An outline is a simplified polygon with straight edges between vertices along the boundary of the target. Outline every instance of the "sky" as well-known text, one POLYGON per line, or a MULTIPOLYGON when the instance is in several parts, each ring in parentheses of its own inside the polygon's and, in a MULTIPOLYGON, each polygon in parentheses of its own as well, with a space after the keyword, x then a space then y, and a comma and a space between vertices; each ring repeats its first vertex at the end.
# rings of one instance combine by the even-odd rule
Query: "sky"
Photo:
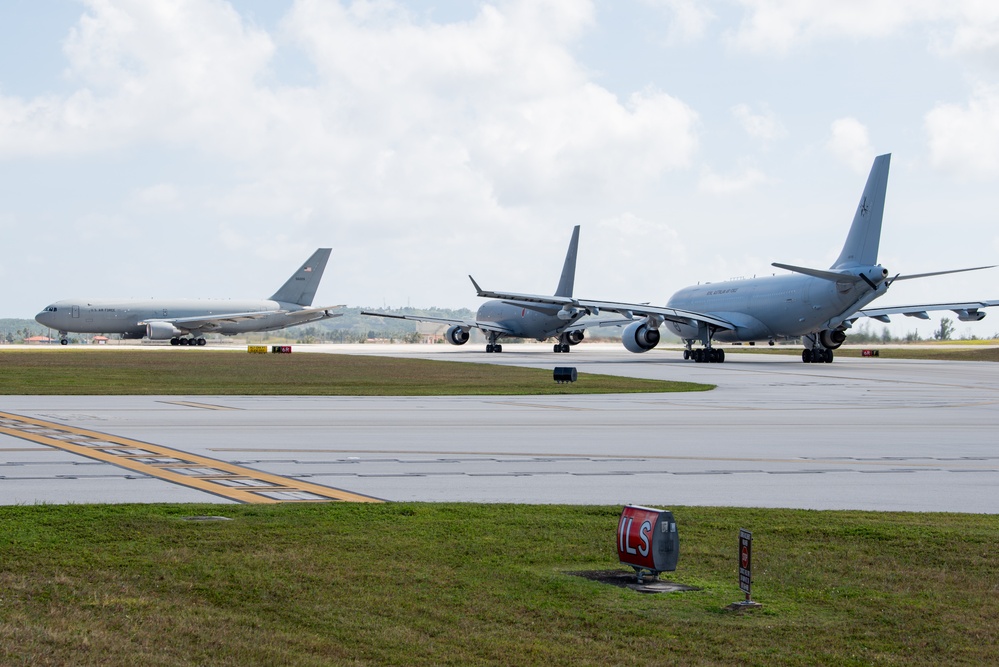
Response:
MULTIPOLYGON (((999 3, 976 0, 839 0, 835 3, 800 0, 410 0, 171 0, 8 0, 0 5, 0 317, 31 317, 52 301, 74 297, 267 298, 318 247, 334 248, 315 305, 478 307, 468 273, 486 289, 552 294, 573 225, 582 225, 575 294, 583 298, 662 303, 684 285, 780 272, 770 262, 828 268, 838 255, 875 155, 893 153, 879 260, 894 275, 999 263, 999 3)), ((999 298, 999 269, 895 284, 877 306, 999 298)), ((959 336, 999 333, 999 308, 981 323, 956 325, 959 336)), ((939 317, 928 323, 896 317, 891 330, 931 336, 939 317)))

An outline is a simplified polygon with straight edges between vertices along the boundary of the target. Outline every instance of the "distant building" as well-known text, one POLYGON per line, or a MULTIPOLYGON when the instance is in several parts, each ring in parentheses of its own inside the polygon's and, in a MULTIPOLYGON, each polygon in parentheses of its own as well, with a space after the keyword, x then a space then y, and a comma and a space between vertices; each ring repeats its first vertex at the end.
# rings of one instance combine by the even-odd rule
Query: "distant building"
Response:
POLYGON ((54 342, 54 340, 46 336, 40 335, 29 337, 24 339, 24 343, 29 344, 49 344, 54 342))
POLYGON ((101 335, 97 335, 91 338, 91 344, 95 344, 102 345, 106 344, 110 340, 108 337, 101 335))

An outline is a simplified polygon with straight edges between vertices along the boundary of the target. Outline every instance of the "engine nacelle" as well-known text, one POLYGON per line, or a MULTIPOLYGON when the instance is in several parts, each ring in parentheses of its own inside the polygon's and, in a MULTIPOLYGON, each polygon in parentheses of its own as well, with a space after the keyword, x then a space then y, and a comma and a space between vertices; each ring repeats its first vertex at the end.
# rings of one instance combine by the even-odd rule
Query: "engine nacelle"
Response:
POLYGON ((569 308, 564 307, 556 314, 559 319, 563 321, 567 321, 571 320, 579 314, 579 310, 575 307, 569 308))
POLYGON ((823 346, 829 349, 837 349, 846 341, 846 332, 839 330, 824 330, 819 335, 819 340, 823 346))
POLYGON ((658 328, 650 328, 647 321, 640 321, 631 324, 626 327, 622 335, 622 341, 625 348, 629 351, 635 353, 640 353, 645 352, 653 348, 660 342, 661 336, 658 328))
POLYGON ((469 341, 470 335, 468 330, 457 325, 453 325, 446 330, 445 337, 448 343, 455 345, 462 345, 469 341))
POLYGON ((583 341, 584 337, 584 331, 580 329, 581 330, 573 330, 567 334, 567 340, 570 345, 576 345, 583 341))
POLYGON ((977 309, 968 309, 966 310, 962 310, 956 311, 959 320, 963 322, 974 322, 981 321, 987 314, 977 309))
POLYGON ((169 322, 148 322, 146 325, 146 334, 149 339, 154 340, 166 340, 186 334, 169 322))

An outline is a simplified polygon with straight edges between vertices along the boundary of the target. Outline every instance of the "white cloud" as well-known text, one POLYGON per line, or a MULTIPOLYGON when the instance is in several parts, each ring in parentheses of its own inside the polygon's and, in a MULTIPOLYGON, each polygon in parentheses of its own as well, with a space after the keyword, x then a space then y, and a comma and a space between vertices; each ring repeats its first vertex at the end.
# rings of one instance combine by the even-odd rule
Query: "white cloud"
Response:
POLYGON ((131 195, 131 201, 136 207, 175 210, 182 207, 182 198, 178 189, 173 183, 161 183, 138 189, 131 195))
POLYGON ((934 167, 972 178, 993 178, 999 174, 999 87, 979 86, 965 105, 940 104, 925 115, 925 122, 931 163, 934 167))
POLYGON ((867 173, 874 155, 874 150, 871 146, 867 127, 855 118, 845 117, 834 121, 831 125, 831 135, 826 144, 826 148, 839 160, 858 173, 867 173))
POLYGON ((746 104, 739 104, 730 109, 733 115, 750 137, 766 142, 770 142, 786 136, 788 132, 770 109, 764 108, 761 113, 756 113, 746 104))
POLYGON ((240 167, 265 189, 276 171, 293 186, 288 200, 300 200, 304 186, 369 196, 390 184, 438 197, 476 190, 476 197, 518 203, 568 187, 592 194, 621 191, 657 179, 664 171, 688 166, 697 147, 697 114, 680 100, 649 87, 623 101, 589 80, 587 71, 575 61, 568 45, 594 21, 591 3, 560 0, 511 2, 499 8, 486 4, 471 21, 447 24, 421 23, 394 2, 342 4, 299 0, 282 23, 281 39, 300 45, 311 58, 320 78, 316 86, 284 87, 265 84, 276 45, 272 36, 246 24, 230 5, 220 0, 149 3, 139 0, 88 0, 86 13, 65 43, 69 76, 80 85, 70 96, 28 99, 0 96, 0 147, 8 156, 81 153, 148 144, 190 148, 222 159, 242 161, 240 167))
POLYGON ((822 40, 886 37, 914 27, 923 27, 931 36, 931 43, 937 50, 961 55, 986 52, 995 54, 999 46, 999 4, 977 0, 908 0, 902 3, 895 0, 838 0, 834 2, 809 2, 801 0, 739 0, 745 11, 739 27, 728 34, 729 42, 737 49, 760 53, 785 53, 802 45, 822 40))
POLYGON ((708 168, 703 169, 698 185, 698 191, 704 194, 716 196, 726 196, 750 191, 757 186, 768 182, 769 180, 763 172, 750 166, 738 174, 725 176, 717 174, 708 168))
POLYGON ((667 43, 674 44, 684 44, 693 42, 703 37, 708 25, 716 19, 716 15, 706 3, 695 0, 644 0, 646 4, 661 8, 670 16, 670 20, 666 38, 667 43))

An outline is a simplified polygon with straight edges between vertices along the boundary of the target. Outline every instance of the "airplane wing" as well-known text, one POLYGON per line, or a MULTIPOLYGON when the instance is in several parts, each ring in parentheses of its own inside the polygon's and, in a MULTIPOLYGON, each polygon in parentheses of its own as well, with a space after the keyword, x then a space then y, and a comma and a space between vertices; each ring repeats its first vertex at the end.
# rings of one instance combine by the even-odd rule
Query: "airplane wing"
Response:
POLYGON ((503 334, 515 334, 515 330, 492 323, 479 322, 471 319, 459 319, 428 316, 400 315, 375 312, 363 311, 359 314, 369 316, 437 323, 462 327, 466 329, 476 328, 483 331, 492 332, 503 334))
POLYGON ((224 313, 199 316, 175 318, 151 318, 136 323, 141 326, 153 322, 163 322, 172 324, 180 329, 191 330, 210 331, 220 328, 223 323, 232 323, 250 320, 260 319, 275 315, 286 315, 295 320, 301 319, 301 323, 342 316, 342 313, 331 313, 330 310, 344 306, 331 306, 319 308, 306 308, 298 310, 275 310, 235 313, 224 313))
POLYGON ((914 305, 904 306, 893 306, 884 308, 864 309, 856 312, 847 319, 852 321, 861 317, 868 317, 885 323, 890 322, 890 315, 900 314, 921 319, 929 319, 929 312, 950 310, 954 312, 960 321, 978 321, 984 318, 986 314, 979 309, 990 307, 999 306, 999 300, 991 300, 990 301, 962 302, 914 305))
POLYGON ((469 276, 480 297, 535 304, 547 304, 568 310, 574 308, 585 310, 592 315, 597 315, 602 311, 614 312, 621 315, 629 321, 642 317, 676 322, 692 326, 703 323, 721 330, 732 330, 736 328, 734 324, 724 319, 712 315, 679 309, 651 305, 581 299, 565 297, 495 292, 484 290, 469 276))

